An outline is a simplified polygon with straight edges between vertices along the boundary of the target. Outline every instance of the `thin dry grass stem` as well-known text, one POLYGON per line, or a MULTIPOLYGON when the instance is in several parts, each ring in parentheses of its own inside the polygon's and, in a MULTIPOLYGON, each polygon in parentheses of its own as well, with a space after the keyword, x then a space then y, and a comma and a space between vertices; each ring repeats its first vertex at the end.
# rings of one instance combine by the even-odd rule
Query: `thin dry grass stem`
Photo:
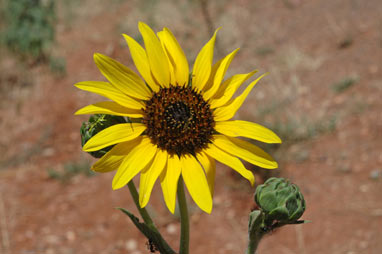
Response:
POLYGON ((5 210, 5 208, 2 196, 2 192, 0 192, 0 221, 1 237, 1 241, 2 249, 1 247, 2 252, 0 253, 9 254, 10 254, 10 243, 9 238, 8 227, 6 218, 7 218, 5 210))
POLYGON ((208 0, 199 0, 200 5, 203 17, 206 24, 207 29, 209 34, 213 34, 214 32, 214 27, 212 19, 208 9, 208 0))
POLYGON ((300 226, 295 226, 295 228, 297 239, 297 243, 299 251, 300 254, 306 254, 306 251, 304 239, 303 228, 299 225, 300 226))
MULTIPOLYGON (((212 19, 211 15, 209 11, 209 6, 208 8, 209 1, 207 0, 199 0, 199 2, 201 9, 202 14, 207 30, 208 34, 211 35, 214 33, 216 27, 215 26, 212 19)), ((215 47, 218 54, 222 53, 222 52, 219 46, 218 39, 216 39, 215 43, 215 47)))

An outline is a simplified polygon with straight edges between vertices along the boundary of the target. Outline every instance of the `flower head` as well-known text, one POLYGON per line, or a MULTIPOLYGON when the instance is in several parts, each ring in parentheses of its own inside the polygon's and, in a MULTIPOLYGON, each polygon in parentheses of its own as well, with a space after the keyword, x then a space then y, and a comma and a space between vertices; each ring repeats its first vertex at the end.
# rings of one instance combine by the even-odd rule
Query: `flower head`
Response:
POLYGON ((178 180, 181 174, 193 200, 203 211, 211 212, 215 177, 215 159, 230 167, 254 184, 254 174, 245 168, 240 159, 264 168, 277 168, 277 163, 265 152, 251 143, 237 138, 241 136, 269 143, 281 143, 279 137, 268 129, 257 124, 245 121, 231 120, 257 82, 265 75, 260 76, 247 86, 243 93, 233 99, 233 95, 244 82, 257 72, 238 74, 224 80, 225 74, 238 49, 213 64, 213 53, 217 30, 201 50, 196 58, 191 75, 185 54, 169 29, 165 28, 156 35, 150 27, 140 21, 139 27, 144 43, 145 49, 128 35, 124 35, 135 65, 141 77, 122 64, 104 55, 96 53, 94 57, 95 63, 108 82, 94 81, 81 82, 74 85, 80 89, 101 95, 111 100, 96 103, 78 110, 75 114, 106 114, 129 117, 133 122, 113 125, 95 135, 84 145, 83 150, 89 152, 96 151, 112 145, 116 145, 91 167, 96 172, 106 172, 117 170, 112 183, 113 189, 118 189, 126 185, 135 176, 140 173, 140 204, 143 208, 148 202, 155 182, 159 178, 167 208, 174 213, 178 180))

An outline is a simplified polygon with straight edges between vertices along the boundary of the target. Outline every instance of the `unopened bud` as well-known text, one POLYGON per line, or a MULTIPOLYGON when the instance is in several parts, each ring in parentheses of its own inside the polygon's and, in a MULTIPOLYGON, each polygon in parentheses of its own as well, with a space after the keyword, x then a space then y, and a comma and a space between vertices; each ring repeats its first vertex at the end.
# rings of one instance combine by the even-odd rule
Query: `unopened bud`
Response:
POLYGON ((282 223, 292 223, 297 221, 301 217, 305 210, 305 202, 304 198, 297 185, 291 183, 283 178, 277 178, 273 177, 268 179, 265 183, 257 187, 255 195, 255 200, 258 205, 265 214, 265 222, 268 224, 274 221, 278 221, 282 223))
MULTIPOLYGON (((101 131, 111 126, 116 124, 125 123, 126 121, 124 117, 118 116, 109 115, 101 114, 97 114, 95 115, 91 115, 88 121, 83 123, 80 130, 81 136, 81 142, 82 148, 86 142, 91 138, 101 131)), ((90 152, 89 152, 93 157, 98 158, 102 157, 102 156, 110 150, 113 146, 109 146, 98 151, 90 152)))

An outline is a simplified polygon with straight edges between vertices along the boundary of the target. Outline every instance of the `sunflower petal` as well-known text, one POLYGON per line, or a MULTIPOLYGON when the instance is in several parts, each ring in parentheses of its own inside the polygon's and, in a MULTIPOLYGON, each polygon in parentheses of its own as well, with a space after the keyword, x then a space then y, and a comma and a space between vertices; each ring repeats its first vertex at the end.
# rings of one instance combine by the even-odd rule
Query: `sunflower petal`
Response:
POLYGON ((150 166, 153 159, 155 155, 157 150, 156 146, 152 145, 151 140, 148 138, 143 137, 140 143, 131 150, 129 154, 125 157, 113 179, 112 186, 114 190, 124 187, 131 179, 147 166, 148 167, 150 166))
POLYGON ((248 180, 249 180, 252 186, 254 185, 255 179, 253 173, 245 168, 242 162, 236 157, 235 157, 228 153, 220 149, 216 146, 214 144, 210 144, 208 148, 205 151, 206 154, 214 158, 221 163, 226 165, 231 168, 237 172, 242 176, 248 180))
POLYGON ((123 34, 124 37, 128 45, 130 52, 132 58, 137 69, 143 78, 150 87, 154 92, 158 92, 160 88, 159 84, 153 79, 149 63, 146 52, 143 47, 132 38, 129 36, 125 34, 123 34))
POLYGON ((203 152, 201 152, 197 154, 197 158, 200 163, 202 166, 206 174, 207 179, 210 191, 212 196, 214 195, 214 189, 215 181, 216 169, 215 160, 203 152))
POLYGON ((240 158, 260 167, 269 169, 273 169, 278 167, 277 162, 268 154, 258 147, 246 141, 235 138, 231 138, 221 135, 215 135, 213 143, 218 147, 224 151, 240 158))
POLYGON ((151 28, 143 22, 139 22, 138 28, 143 38, 149 63, 150 65, 151 71, 155 78, 162 86, 167 87, 169 86, 170 78, 169 68, 167 58, 164 52, 160 42, 155 34, 151 28))
POLYGON ((221 28, 217 28, 213 36, 205 45, 201 50, 198 55, 195 61, 192 74, 192 86, 196 88, 201 91, 206 84, 210 76, 211 71, 211 67, 213 59, 214 46, 216 38, 217 31, 221 28))
POLYGON ((249 78, 254 75, 257 71, 258 70, 255 70, 251 72, 246 74, 239 74, 235 75, 223 82, 218 91, 212 98, 211 103, 210 101, 211 107, 212 108, 216 108, 222 106, 228 102, 232 97, 239 87, 249 78))
POLYGON ((160 150, 162 149, 157 149, 157 151, 153 161, 150 167, 142 171, 140 175, 140 184, 139 189, 140 187, 139 196, 139 201, 140 205, 142 208, 146 206, 150 198, 153 187, 155 183, 155 182, 160 175, 164 168, 167 162, 167 152, 160 150))
POLYGON ((201 166, 194 157, 190 156, 182 156, 181 159, 182 170, 182 174, 184 181, 191 196, 196 204, 204 211, 211 214, 212 206, 212 198, 206 178, 205 174, 201 166))
POLYGON ((89 140, 87 142, 83 147, 83 151, 89 152, 96 151, 114 144, 132 140, 138 137, 146 128, 145 124, 137 123, 124 123, 122 124, 117 124, 107 128, 101 131, 94 136, 89 140))
POLYGON ((252 89, 262 77, 263 77, 268 74, 267 73, 262 75, 254 81, 248 85, 248 86, 241 95, 232 100, 226 105, 222 107, 217 108, 214 112, 215 116, 215 121, 223 121, 231 119, 235 114, 237 111, 241 106, 248 95, 252 89))
POLYGON ((137 110, 129 109, 118 104, 118 103, 111 101, 102 101, 104 102, 100 102, 86 106, 80 109, 75 112, 75 115, 92 114, 105 114, 121 116, 127 116, 133 118, 139 118, 143 117, 143 114, 141 110, 137 110))
POLYGON ((180 85, 184 85, 188 83, 189 75, 189 67, 187 59, 183 51, 175 37, 172 33, 168 28, 164 28, 162 32, 161 31, 161 36, 158 35, 165 47, 165 49, 172 61, 171 62, 173 65, 175 77, 176 82, 180 85))
POLYGON ((142 101, 137 100, 122 93, 111 84, 107 82, 97 81, 83 81, 85 82, 80 82, 75 84, 76 87, 82 90, 98 94, 114 101, 121 105, 130 109, 140 109, 144 107, 144 105, 142 101))
POLYGON ((169 72, 170 74, 170 79, 169 83, 172 84, 176 84, 175 69, 175 63, 173 58, 168 50, 166 50, 166 45, 165 47, 163 36, 164 38, 164 31, 161 31, 157 33, 157 35, 160 41, 164 52, 168 61, 169 72))
POLYGON ((94 164, 92 165, 91 169, 94 171, 102 173, 113 171, 118 169, 123 160, 134 147, 140 143, 142 138, 140 137, 139 137, 135 139, 127 142, 120 143, 116 145, 108 152, 94 164))
POLYGON ((168 155, 167 169, 162 171, 160 178, 162 190, 165 201, 166 204, 171 213, 174 213, 176 204, 176 199, 177 185, 181 171, 181 164, 179 158, 176 156, 172 156, 168 155))
POLYGON ((225 57, 223 59, 220 63, 219 67, 217 68, 213 83, 211 88, 203 94, 203 98, 206 100, 210 99, 218 90, 219 86, 220 86, 223 79, 229 66, 239 49, 235 49, 234 51, 229 54, 225 57))
POLYGON ((214 82, 214 80, 216 73, 224 58, 225 57, 223 57, 213 64, 213 66, 212 66, 209 78, 206 84, 203 88, 203 91, 205 91, 209 90, 212 86, 214 82))
POLYGON ((238 120, 232 121, 226 121, 216 122, 215 126, 215 130, 220 133, 232 137, 236 137, 240 136, 257 140, 267 143, 281 143, 281 139, 271 130, 258 124, 250 122, 238 120))
POLYGON ((97 66, 103 75, 118 89, 122 92, 129 96, 139 99, 146 99, 150 98, 151 93, 146 85, 139 76, 127 67, 115 60, 107 56, 103 55, 99 53, 94 53, 94 60, 97 66))

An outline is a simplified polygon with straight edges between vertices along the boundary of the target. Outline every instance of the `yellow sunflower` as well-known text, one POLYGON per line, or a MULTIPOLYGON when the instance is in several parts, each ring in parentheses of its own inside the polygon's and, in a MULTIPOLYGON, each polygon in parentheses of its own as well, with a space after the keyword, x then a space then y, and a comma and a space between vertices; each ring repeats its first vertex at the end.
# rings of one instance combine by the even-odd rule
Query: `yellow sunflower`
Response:
POLYGON ((130 117, 133 123, 117 124, 107 128, 95 135, 84 145, 83 150, 87 152, 96 151, 114 144, 114 147, 92 166, 93 171, 106 172, 117 170, 112 183, 113 189, 120 189, 140 173, 139 199, 141 207, 145 207, 148 202, 155 182, 159 177, 166 206, 173 213, 175 208, 178 179, 182 176, 189 193, 197 205, 207 213, 211 213, 216 171, 215 160, 230 167, 254 184, 254 174, 246 169, 240 159, 261 167, 270 169, 277 168, 277 164, 272 157, 253 144, 236 137, 244 137, 268 143, 281 143, 280 138, 269 129, 251 122, 236 120, 231 120, 255 85, 264 75, 251 82, 240 95, 234 98, 234 94, 245 81, 255 74, 256 70, 249 73, 234 75, 223 81, 226 72, 238 48, 213 65, 213 53, 217 30, 197 55, 190 77, 188 61, 182 49, 169 29, 165 28, 156 35, 152 29, 141 21, 138 26, 144 42, 145 49, 128 35, 123 35, 127 42, 134 63, 142 78, 122 64, 104 55, 96 53, 94 57, 96 65, 109 82, 95 81, 87 81, 74 84, 80 89, 98 94, 111 100, 89 105, 77 111, 76 114, 106 114, 130 117))

